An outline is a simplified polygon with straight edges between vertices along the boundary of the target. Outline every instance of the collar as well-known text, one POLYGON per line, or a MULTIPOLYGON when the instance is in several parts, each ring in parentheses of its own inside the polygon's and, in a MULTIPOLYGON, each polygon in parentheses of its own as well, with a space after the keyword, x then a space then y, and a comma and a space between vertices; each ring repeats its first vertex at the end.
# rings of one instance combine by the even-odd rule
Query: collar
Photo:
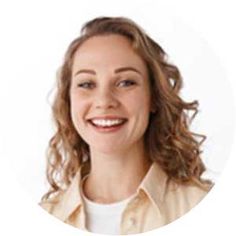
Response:
POLYGON ((164 195, 165 195, 168 177, 167 175, 162 169, 158 163, 154 162, 153 163, 150 168, 140 185, 139 187, 139 191, 140 189, 144 191, 150 200, 154 203, 157 208, 160 206, 164 199, 164 195))
MULTIPOLYGON (((88 173, 88 169, 85 170, 83 169, 88 167, 81 166, 76 174, 73 179, 68 189, 65 191, 60 200, 54 207, 54 215, 63 221, 65 221, 78 207, 82 207, 82 199, 80 191, 81 187, 82 180, 86 173, 88 173)), ((137 192, 140 192, 140 190, 143 190, 151 201, 158 207, 163 200, 167 182, 167 175, 156 162, 153 162, 148 171, 146 175, 138 188, 137 192)))
POLYGON ((80 191, 83 177, 89 173, 89 163, 85 162, 87 163, 82 164, 73 179, 70 185, 67 190, 64 191, 60 199, 54 208, 54 215, 63 221, 64 221, 79 207, 81 207, 82 203, 82 199, 80 191))

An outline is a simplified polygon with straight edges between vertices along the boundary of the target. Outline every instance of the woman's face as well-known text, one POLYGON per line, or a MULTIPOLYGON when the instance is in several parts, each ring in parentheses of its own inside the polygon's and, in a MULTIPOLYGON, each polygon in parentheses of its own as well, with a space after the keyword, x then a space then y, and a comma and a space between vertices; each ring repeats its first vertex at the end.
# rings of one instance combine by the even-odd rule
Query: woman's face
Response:
POLYGON ((108 35, 106 36, 95 36, 85 41, 77 50, 75 54, 72 70, 72 79, 70 92, 72 121, 78 133, 89 146, 92 151, 112 154, 139 147, 143 139, 144 133, 148 125, 150 110, 150 93, 147 67, 141 57, 132 49, 130 41, 125 37, 118 35, 108 35), (115 127, 113 122, 124 122, 124 123, 115 127))

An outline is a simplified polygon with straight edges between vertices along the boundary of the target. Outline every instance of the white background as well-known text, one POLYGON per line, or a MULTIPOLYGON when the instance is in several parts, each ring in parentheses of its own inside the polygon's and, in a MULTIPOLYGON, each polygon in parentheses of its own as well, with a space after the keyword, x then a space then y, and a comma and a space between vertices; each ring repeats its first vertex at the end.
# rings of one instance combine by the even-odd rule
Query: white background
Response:
POLYGON ((198 99, 200 103, 200 112, 193 126, 194 130, 207 134, 208 138, 204 151, 204 160, 212 172, 208 175, 213 178, 219 178, 215 187, 201 203, 188 214, 171 224, 146 235, 179 235, 220 234, 231 235, 235 232, 233 214, 236 209, 235 202, 234 178, 235 154, 235 140, 233 136, 234 126, 234 107, 233 102, 235 90, 235 39, 234 10, 233 1, 153 1, 86 1, 77 1, 8 1, 0 3, 0 50, 1 67, 0 88, 0 104, 1 108, 0 125, 1 188, 0 209, 0 235, 11 235, 19 234, 30 235, 39 235, 53 233, 59 235, 79 235, 79 230, 60 223, 54 218, 46 214, 36 204, 44 191, 43 178, 45 149, 52 134, 50 123, 50 107, 47 101, 47 95, 54 84, 55 72, 61 61, 64 53, 71 40, 79 34, 81 24, 94 17, 103 15, 110 16, 126 16, 131 18, 143 27, 166 50, 173 62, 179 66, 185 80, 183 94, 187 100, 198 99), (221 176, 217 175, 222 171, 225 161, 230 157, 221 176))

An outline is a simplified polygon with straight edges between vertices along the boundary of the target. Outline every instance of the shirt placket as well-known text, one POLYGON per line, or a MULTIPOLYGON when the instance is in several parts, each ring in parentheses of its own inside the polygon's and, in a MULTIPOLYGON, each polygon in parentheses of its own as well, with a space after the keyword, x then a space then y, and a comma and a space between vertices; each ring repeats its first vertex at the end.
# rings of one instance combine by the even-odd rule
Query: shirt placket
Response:
POLYGON ((141 201, 142 203, 142 199, 140 196, 136 196, 127 206, 124 211, 122 215, 121 223, 120 228, 121 234, 129 234, 140 233, 141 223, 142 206, 141 201))

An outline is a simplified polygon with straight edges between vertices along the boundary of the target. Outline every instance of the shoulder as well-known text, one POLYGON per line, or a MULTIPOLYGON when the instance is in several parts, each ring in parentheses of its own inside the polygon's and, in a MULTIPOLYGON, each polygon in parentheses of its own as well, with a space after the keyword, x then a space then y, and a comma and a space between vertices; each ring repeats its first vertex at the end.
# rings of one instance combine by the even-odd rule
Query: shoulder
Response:
POLYGON ((43 209, 47 211, 51 214, 56 216, 59 218, 63 219, 69 214, 77 207, 82 204, 80 188, 81 184, 80 169, 73 178, 71 182, 66 188, 62 189, 54 194, 55 195, 45 200, 40 202, 39 204, 43 209))
POLYGON ((207 190, 200 187, 201 186, 193 185, 180 185, 178 189, 179 195, 185 197, 187 201, 188 198, 194 204, 195 204, 199 202, 201 200, 206 196, 208 192, 207 190))
POLYGON ((167 189, 166 194, 166 199, 169 203, 171 202, 176 205, 177 205, 184 210, 188 210, 192 208, 196 205, 207 195, 210 190, 210 187, 209 189, 201 187, 196 184, 178 184, 171 182, 170 182, 167 189))
POLYGON ((196 184, 179 184, 172 181, 169 181, 167 185, 166 186, 166 190, 162 200, 162 203, 160 207, 165 217, 165 221, 167 222, 171 222, 185 214, 201 202, 208 193, 210 191, 201 187, 196 184))

